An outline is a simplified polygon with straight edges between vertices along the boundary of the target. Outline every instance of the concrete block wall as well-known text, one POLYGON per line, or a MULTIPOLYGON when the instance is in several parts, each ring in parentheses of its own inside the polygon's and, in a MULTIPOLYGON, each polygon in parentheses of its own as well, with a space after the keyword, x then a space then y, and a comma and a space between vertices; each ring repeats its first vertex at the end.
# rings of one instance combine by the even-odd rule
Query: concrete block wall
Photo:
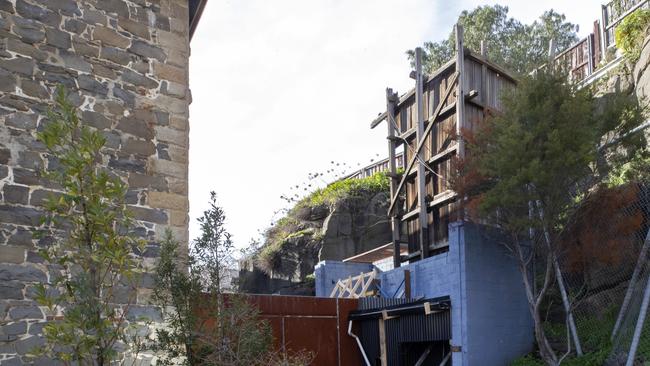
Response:
POLYGON ((492 231, 485 237, 487 229, 471 224, 455 225, 455 231, 462 231, 463 244, 461 249, 464 260, 464 287, 462 292, 464 308, 462 316, 466 325, 464 347, 468 351, 465 355, 467 365, 506 365, 518 356, 530 353, 534 342, 533 323, 529 310, 521 275, 514 258, 510 256, 502 246, 488 238, 496 234, 492 231))
POLYGON ((364 263, 359 263, 345 262, 326 260, 318 263, 315 267, 315 279, 316 277, 315 287, 316 297, 329 297, 336 283, 340 279, 345 279, 351 276, 356 276, 362 273, 366 273, 372 271, 374 267, 372 264, 364 263))
MULTIPOLYGON (((398 291, 404 279, 404 271, 409 269, 411 277, 411 292, 413 298, 432 298, 449 296, 451 300, 452 336, 451 345, 460 347, 461 351, 452 353, 452 364, 466 366, 499 366, 506 365, 514 359, 531 351, 534 343, 533 324, 528 308, 522 280, 516 262, 502 246, 485 234, 494 235, 494 232, 476 224, 458 222, 449 226, 449 251, 393 270, 380 273, 381 286, 385 294, 394 294, 398 291)), ((317 289, 323 272, 330 282, 340 270, 335 261, 324 265, 316 273, 317 289), (329 273, 329 268, 337 268, 329 273)))
MULTIPOLYGON (((58 189, 40 177, 38 171, 51 163, 34 135, 41 127, 54 89, 60 83, 66 87, 74 104, 81 108, 81 120, 102 132, 107 140, 102 163, 129 184, 128 203, 137 221, 136 233, 149 242, 141 258, 148 266, 153 264, 159 252, 158 239, 166 228, 171 228, 181 243, 187 243, 188 207, 187 186, 189 116, 188 107, 191 99, 188 84, 189 38, 188 1, 181 0, 0 0, 0 363, 15 365, 32 362, 25 356, 33 346, 42 343, 38 335, 44 323, 43 311, 32 301, 34 283, 48 281, 48 267, 36 252, 48 242, 33 240, 30 229, 39 222, 44 197, 58 189)), ((133 312, 159 319, 159 312, 147 304, 153 283, 151 275, 145 275, 133 312)))

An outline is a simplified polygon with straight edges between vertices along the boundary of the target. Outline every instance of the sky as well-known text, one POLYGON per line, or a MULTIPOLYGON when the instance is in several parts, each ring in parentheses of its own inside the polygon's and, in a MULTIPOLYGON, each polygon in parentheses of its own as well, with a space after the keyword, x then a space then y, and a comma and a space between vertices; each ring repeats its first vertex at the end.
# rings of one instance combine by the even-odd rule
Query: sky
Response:
POLYGON ((244 247, 274 220, 280 218, 278 211, 288 205, 280 196, 305 192, 336 178, 348 167, 362 166, 387 155, 386 132, 384 124, 372 131, 368 124, 385 109, 385 88, 389 86, 401 94, 415 86, 409 76, 410 67, 405 52, 427 41, 437 41, 447 37, 461 11, 481 5, 498 3, 509 7, 511 16, 528 24, 550 8, 566 15, 568 20, 580 26, 579 37, 587 36, 600 14, 600 0, 511 0, 507 1, 439 0, 209 0, 191 43, 190 79, 193 101, 190 107, 189 196, 190 206, 190 238, 198 237, 199 227, 196 220, 208 206, 209 192, 214 191, 227 216, 226 226, 237 247, 244 247), (324 179, 309 179, 309 173, 325 173, 324 179))

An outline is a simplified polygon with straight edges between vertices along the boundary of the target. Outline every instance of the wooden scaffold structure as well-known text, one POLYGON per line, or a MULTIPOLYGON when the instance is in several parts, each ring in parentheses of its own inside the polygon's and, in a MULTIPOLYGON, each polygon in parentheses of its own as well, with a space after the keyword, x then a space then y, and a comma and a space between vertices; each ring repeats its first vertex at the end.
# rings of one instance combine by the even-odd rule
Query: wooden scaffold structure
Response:
POLYGON ((392 227, 393 264, 396 269, 402 262, 420 260, 447 249, 448 231, 449 222, 461 217, 460 201, 449 183, 453 159, 464 157, 465 151, 462 135, 465 131, 473 131, 492 111, 501 109, 499 94, 515 85, 515 79, 505 70, 487 59, 485 46, 479 55, 464 47, 462 26, 456 25, 456 56, 430 75, 424 75, 422 68, 422 50, 417 48, 415 54, 415 70, 410 74, 415 80, 415 88, 400 97, 389 87, 386 91, 386 111, 378 116, 371 124, 371 128, 377 127, 381 122, 386 121, 387 129, 390 188, 391 201, 388 212, 392 227), (394 158, 402 152, 405 170, 399 175, 394 158), (401 255, 402 244, 408 244, 408 255, 401 255))

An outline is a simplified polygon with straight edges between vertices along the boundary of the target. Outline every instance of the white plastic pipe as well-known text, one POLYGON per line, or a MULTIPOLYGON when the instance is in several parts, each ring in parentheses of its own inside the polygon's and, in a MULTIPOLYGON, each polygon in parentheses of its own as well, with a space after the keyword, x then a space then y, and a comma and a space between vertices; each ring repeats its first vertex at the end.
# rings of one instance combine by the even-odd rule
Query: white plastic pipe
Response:
POLYGON ((352 332, 352 328, 353 322, 351 319, 349 322, 348 331, 348 335, 349 335, 355 339, 357 343, 361 353, 364 359, 366 366, 371 366, 371 365, 367 357, 364 349, 361 343, 359 338, 353 333, 352 332))

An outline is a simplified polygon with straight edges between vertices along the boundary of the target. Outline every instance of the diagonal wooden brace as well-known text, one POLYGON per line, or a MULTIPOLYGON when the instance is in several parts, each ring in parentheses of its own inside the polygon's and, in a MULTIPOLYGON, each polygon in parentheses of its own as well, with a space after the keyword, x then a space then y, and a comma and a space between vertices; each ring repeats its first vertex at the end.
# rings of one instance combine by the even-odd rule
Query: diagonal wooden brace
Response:
MULTIPOLYGON (((457 89, 452 86, 457 82, 459 75, 457 71, 453 77, 445 94, 438 105, 434 113, 432 118, 429 119, 430 122, 427 126, 423 134, 423 138, 419 142, 417 147, 412 156, 394 195, 391 199, 390 205, 388 211, 388 215, 391 216, 400 193, 403 188, 408 176, 412 169, 417 159, 418 155, 426 140, 425 136, 429 135, 433 127, 443 108, 443 106, 453 91, 457 89)), ((458 102, 463 102, 462 98, 458 98, 458 102)))

